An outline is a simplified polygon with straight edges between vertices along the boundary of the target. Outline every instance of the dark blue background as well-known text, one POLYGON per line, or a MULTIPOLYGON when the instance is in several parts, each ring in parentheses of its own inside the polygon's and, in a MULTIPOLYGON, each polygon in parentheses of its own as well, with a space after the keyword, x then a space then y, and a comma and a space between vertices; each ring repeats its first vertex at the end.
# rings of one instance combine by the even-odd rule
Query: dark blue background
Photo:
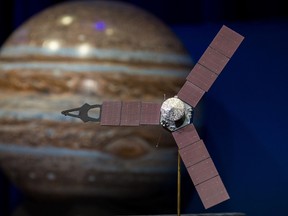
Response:
MULTIPOLYGON (((134 1, 130 2, 142 7, 164 20, 175 32, 183 42, 189 51, 193 59, 197 61, 220 28, 224 24, 243 35, 245 39, 216 82, 204 97, 205 109, 204 137, 206 145, 231 196, 230 200, 210 209, 205 211, 196 193, 192 198, 183 213, 208 212, 242 212, 248 215, 288 215, 288 170, 287 166, 288 140, 287 115, 288 105, 288 72, 287 68, 288 58, 288 17, 281 1, 227 1, 223 0, 213 1, 206 0, 202 1, 134 1)), ((46 0, 41 1, 23 0, 6 1, 0 0, 0 45, 10 33, 25 20, 35 13, 59 1, 46 0)), ((21 199, 21 195, 1 173, 0 175, 0 215, 7 214, 21 199)))

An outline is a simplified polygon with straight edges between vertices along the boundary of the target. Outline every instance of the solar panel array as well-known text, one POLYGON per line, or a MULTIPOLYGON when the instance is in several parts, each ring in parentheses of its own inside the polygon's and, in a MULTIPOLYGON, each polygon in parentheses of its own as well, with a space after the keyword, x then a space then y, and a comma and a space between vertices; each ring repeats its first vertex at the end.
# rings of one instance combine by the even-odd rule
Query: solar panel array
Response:
POLYGON ((150 125, 160 125, 160 112, 161 104, 159 103, 148 102, 134 101, 106 101, 102 103, 101 113, 101 117, 100 124, 108 126, 129 126, 150 125))
POLYGON ((204 142, 200 139, 198 134, 193 124, 191 124, 172 133, 172 134, 179 148, 179 153, 185 166, 186 167, 194 185, 206 209, 217 204, 229 199, 229 196, 220 177, 214 164, 205 146, 204 142))
POLYGON ((211 43, 192 70, 188 75, 185 83, 178 93, 178 97, 182 100, 194 107, 196 106, 204 94, 204 93, 208 91, 216 79, 228 62, 234 53, 241 43, 244 37, 229 28, 223 25, 222 27, 216 36, 211 43))

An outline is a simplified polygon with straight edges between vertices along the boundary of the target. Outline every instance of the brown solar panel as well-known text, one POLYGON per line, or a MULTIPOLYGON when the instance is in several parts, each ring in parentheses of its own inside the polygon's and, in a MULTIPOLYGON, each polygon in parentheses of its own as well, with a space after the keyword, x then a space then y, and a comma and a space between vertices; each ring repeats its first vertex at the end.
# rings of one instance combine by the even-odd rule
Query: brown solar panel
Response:
POLYGON ((180 99, 184 101, 193 107, 195 107, 198 103, 204 94, 206 92, 200 88, 189 81, 186 81, 182 88, 180 90, 177 95, 180 99))
POLYGON ((173 132, 172 134, 179 148, 179 153, 188 172, 192 181, 195 186, 200 197, 205 207, 205 208, 209 208, 230 198, 229 196, 214 164, 210 157, 208 152, 203 141, 199 139, 198 134, 194 126, 191 124, 178 130, 173 132))
POLYGON ((229 60, 229 58, 212 48, 210 47, 209 46, 199 60, 198 63, 202 65, 210 70, 215 73, 219 75, 228 62, 229 60))
POLYGON ((201 57, 198 62, 192 70, 187 76, 187 80, 184 85, 180 90, 178 94, 179 98, 194 107, 195 107, 204 94, 204 90, 207 92, 226 65, 244 38, 244 37, 232 30, 225 26, 222 27, 206 50, 201 57))
POLYGON ((245 38, 236 32, 225 26, 222 26, 222 27, 216 36, 211 43, 210 46, 211 47, 229 58, 231 58, 234 53, 237 49, 243 40, 245 38))
POLYGON ((202 140, 197 141, 197 142, 190 144, 187 146, 179 150, 179 153, 181 157, 184 164, 187 168, 200 162, 210 157, 210 156, 202 140))
POLYGON ((211 158, 209 158, 207 159, 202 161, 192 166, 187 168, 189 174, 195 186, 209 179, 218 175, 218 173, 214 164, 211 158))
POLYGON ((196 186, 196 189, 204 206, 206 209, 213 206, 218 204, 230 198, 220 177, 221 176, 217 176, 215 177, 210 179, 196 186))
POLYGON ((187 77, 187 80, 194 84, 202 89, 207 92, 217 78, 217 74, 216 74, 207 68, 198 63, 197 63, 187 77))
POLYGON ((157 103, 147 102, 142 102, 141 105, 141 109, 140 124, 143 125, 159 125, 160 121, 160 114, 161 104, 157 103))
POLYGON ((172 132, 172 134, 175 140, 177 145, 178 145, 179 149, 181 149, 188 145, 196 142, 200 140, 199 136, 193 124, 190 124, 186 126, 177 130, 177 131, 172 132))
POLYGON ((140 122, 140 116, 141 102, 139 101, 130 101, 126 102, 122 102, 121 118, 120 123, 121 126, 139 126, 140 122))
POLYGON ((120 125, 121 111, 122 102, 120 101, 104 101, 102 105, 101 112, 101 119, 100 123, 101 125, 114 126, 120 125))

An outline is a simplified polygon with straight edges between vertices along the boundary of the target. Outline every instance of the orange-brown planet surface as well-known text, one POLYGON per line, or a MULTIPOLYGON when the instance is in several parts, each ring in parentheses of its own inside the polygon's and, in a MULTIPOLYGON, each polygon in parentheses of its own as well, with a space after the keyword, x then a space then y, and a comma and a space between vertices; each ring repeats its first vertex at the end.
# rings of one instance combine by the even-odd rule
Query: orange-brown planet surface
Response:
POLYGON ((77 119, 68 118, 60 114, 62 110, 78 107, 84 103, 101 104, 103 100, 128 100, 163 101, 163 96, 170 97, 175 95, 184 82, 186 76, 192 67, 192 61, 180 42, 170 29, 157 18, 142 9, 124 3, 108 1, 74 1, 49 8, 31 18, 21 26, 10 36, 1 49, 0 64, 0 166, 7 176, 24 192, 38 196, 91 196, 115 198, 147 196, 158 193, 173 181, 177 170, 177 148, 170 134, 159 126, 135 127, 104 127, 94 123, 84 123, 77 119), (162 134, 158 148, 156 147, 160 134, 162 134))

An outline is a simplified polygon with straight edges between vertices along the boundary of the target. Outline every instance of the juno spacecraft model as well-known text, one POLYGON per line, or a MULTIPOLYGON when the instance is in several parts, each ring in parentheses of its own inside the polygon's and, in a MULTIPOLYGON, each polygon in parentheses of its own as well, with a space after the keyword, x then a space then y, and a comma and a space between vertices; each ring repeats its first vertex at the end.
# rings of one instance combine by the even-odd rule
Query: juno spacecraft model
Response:
POLYGON ((90 121, 98 122, 103 126, 129 126, 152 125, 161 125, 171 132, 179 149, 179 153, 193 183, 205 208, 209 208, 222 202, 230 198, 203 141, 199 136, 192 121, 193 117, 193 111, 204 94, 210 88, 241 43, 244 37, 226 26, 224 24, 220 30, 186 78, 186 81, 176 96, 166 99, 161 103, 137 101, 105 101, 101 104, 91 105, 87 103, 80 107, 63 111, 62 114, 74 117, 79 118, 85 122, 90 121), (92 116, 88 114, 91 109, 98 109, 99 116, 92 116))

